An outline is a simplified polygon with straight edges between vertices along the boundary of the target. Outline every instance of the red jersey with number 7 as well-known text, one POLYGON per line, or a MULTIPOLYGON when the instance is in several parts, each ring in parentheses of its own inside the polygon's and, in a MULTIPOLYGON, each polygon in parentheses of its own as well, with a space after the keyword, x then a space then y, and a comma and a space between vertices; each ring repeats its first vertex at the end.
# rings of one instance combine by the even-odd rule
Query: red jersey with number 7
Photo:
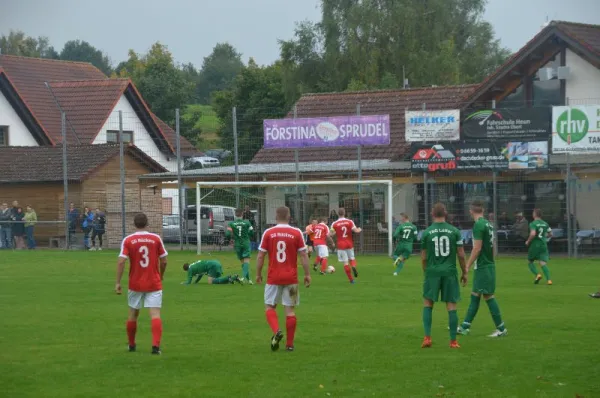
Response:
POLYGON ((267 284, 274 285, 290 285, 298 283, 298 252, 306 250, 306 247, 302 231, 299 229, 286 224, 279 224, 266 230, 263 234, 259 250, 268 254, 268 265, 267 284))
POLYGON ((352 249, 353 247, 353 230, 356 226, 352 220, 345 218, 340 218, 333 223, 331 229, 336 232, 337 242, 337 248, 341 250, 352 249))
POLYGON ((128 258, 130 263, 129 276, 129 289, 138 292, 152 292, 162 290, 162 284, 159 265, 159 259, 168 255, 160 236, 156 234, 143 231, 140 231, 128 236, 123 240, 119 257, 128 258))

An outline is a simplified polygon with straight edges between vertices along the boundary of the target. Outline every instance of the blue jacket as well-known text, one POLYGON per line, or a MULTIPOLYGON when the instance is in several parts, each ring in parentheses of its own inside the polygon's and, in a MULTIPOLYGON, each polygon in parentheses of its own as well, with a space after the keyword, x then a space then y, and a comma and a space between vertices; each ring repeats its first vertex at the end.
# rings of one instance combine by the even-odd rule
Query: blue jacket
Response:
POLYGON ((84 214, 84 218, 82 223, 82 227, 85 229, 89 227, 92 227, 92 224, 94 219, 94 215, 92 212, 88 212, 90 213, 84 214))

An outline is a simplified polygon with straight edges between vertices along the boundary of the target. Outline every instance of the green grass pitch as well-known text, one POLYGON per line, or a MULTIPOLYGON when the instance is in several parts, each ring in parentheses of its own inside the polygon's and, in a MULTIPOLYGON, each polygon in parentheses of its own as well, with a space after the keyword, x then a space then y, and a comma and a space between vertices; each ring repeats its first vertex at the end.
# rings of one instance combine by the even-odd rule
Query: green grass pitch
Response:
MULTIPOLYGON (((126 352, 126 297, 113 294, 116 252, 68 253, 39 250, 35 252, 0 252, 0 385, 2 397, 316 397, 546 397, 600 397, 600 301, 586 297, 600 285, 600 260, 554 259, 550 264, 554 286, 536 285, 524 259, 504 258, 499 260, 497 298, 510 335, 494 341, 486 337, 494 328, 486 305, 482 304, 469 336, 460 338, 461 350, 448 349, 447 313, 440 303, 434 310, 433 348, 421 349, 421 271, 418 257, 410 258, 400 276, 393 278, 391 261, 383 256, 358 257, 360 276, 357 285, 349 285, 340 266, 335 275, 313 276, 313 286, 301 290, 295 353, 269 351, 270 332, 263 314, 263 286, 207 285, 204 279, 199 285, 183 286, 182 262, 196 259, 196 254, 171 251, 164 287, 162 357, 150 356, 150 324, 147 312, 142 312, 138 329, 138 353, 126 352)), ((217 255, 229 272, 241 270, 231 255, 217 255)), ((464 287, 458 315, 462 321, 468 302, 469 288, 464 287)), ((280 325, 286 325, 280 311, 280 325)), ((250 269, 255 273, 255 260, 250 269)))

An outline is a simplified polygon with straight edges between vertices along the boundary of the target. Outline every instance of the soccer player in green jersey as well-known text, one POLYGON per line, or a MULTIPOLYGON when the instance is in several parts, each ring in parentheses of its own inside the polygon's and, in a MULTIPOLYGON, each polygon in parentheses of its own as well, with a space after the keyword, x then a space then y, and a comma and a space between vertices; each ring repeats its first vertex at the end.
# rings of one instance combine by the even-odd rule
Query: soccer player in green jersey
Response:
POLYGON ((549 258, 549 253, 547 245, 547 238, 552 237, 552 231, 550 227, 542 218, 542 211, 539 209, 534 209, 533 214, 533 221, 529 224, 530 234, 525 244, 529 246, 528 253, 528 265, 530 270, 535 276, 534 284, 538 284, 542 278, 542 275, 538 273, 534 261, 539 261, 543 273, 547 281, 547 285, 552 285, 552 281, 550 277, 550 272, 547 265, 549 258))
POLYGON ((183 264, 183 269, 187 274, 187 280, 181 283, 186 285, 190 285, 194 276, 198 276, 197 277, 194 283, 197 284, 204 275, 208 275, 208 284, 232 284, 236 282, 242 283, 237 275, 223 276, 223 271, 221 263, 217 260, 200 260, 191 264, 187 263, 183 264))
POLYGON ((235 215, 236 219, 228 224, 227 233, 227 237, 233 236, 234 244, 234 249, 238 258, 241 262, 242 268, 242 281, 252 285, 249 270, 249 263, 251 252, 251 245, 250 240, 254 233, 253 228, 249 220, 244 220, 243 215, 244 211, 241 209, 236 209, 235 215))
POLYGON ((446 303, 449 318, 450 348, 460 348, 456 338, 458 326, 458 319, 456 307, 457 303, 460 299, 460 290, 456 264, 458 258, 462 274, 460 280, 464 287, 467 282, 466 263, 461 232, 446 221, 447 214, 445 205, 439 202, 433 206, 432 212, 433 222, 431 226, 424 231, 421 241, 421 254, 422 266, 425 276, 423 287, 424 306, 423 311, 423 321, 425 336, 422 344, 422 348, 432 347, 431 332, 433 306, 441 294, 441 300, 446 303))
POLYGON ((410 222, 408 215, 402 212, 400 215, 401 224, 396 229, 392 237, 396 240, 396 247, 393 256, 395 269, 394 276, 397 276, 399 272, 403 269, 404 263, 410 256, 412 253, 414 240, 416 239, 418 234, 416 226, 410 222))
POLYGON ((474 264, 474 277, 470 303, 464 320, 458 329, 458 333, 464 335, 469 334, 471 325, 478 311, 482 294, 487 304, 497 330, 488 337, 499 337, 507 335, 507 330, 502 320, 500 310, 494 295, 495 291, 496 279, 494 254, 495 252, 495 237, 493 225, 483 217, 484 209, 483 203, 479 201, 474 201, 470 207, 470 213, 475 222, 473 228, 473 248, 466 265, 467 273, 474 264))

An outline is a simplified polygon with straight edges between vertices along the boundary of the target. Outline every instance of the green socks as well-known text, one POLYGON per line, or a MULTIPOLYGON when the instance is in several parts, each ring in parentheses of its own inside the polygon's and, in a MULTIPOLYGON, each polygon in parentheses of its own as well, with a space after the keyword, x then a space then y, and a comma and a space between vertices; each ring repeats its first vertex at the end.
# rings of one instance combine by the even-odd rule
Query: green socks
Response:
POLYGON ((249 263, 243 263, 242 266, 242 273, 244 278, 248 280, 250 280, 249 267, 249 263))
MULTIPOLYGON (((422 318, 423 316, 424 335, 427 336, 431 336, 432 318, 432 314, 433 308, 431 307, 424 307, 423 309, 423 313, 422 318)), ((455 327, 455 333, 456 331, 456 325, 455 327)))
POLYGON ((455 310, 450 310, 449 312, 448 310, 449 322, 449 326, 450 340, 452 341, 456 340, 458 323, 458 318, 457 311, 455 310))
POLYGON ((462 326, 463 329, 469 329, 471 324, 475 317, 478 311, 480 303, 481 297, 479 296, 471 295, 471 298, 467 313, 461 326, 462 326))
POLYGON ((228 276, 221 276, 223 277, 213 279, 212 283, 215 284, 229 284, 230 282, 230 277, 228 276))
POLYGON ((492 298, 486 301, 493 320, 496 327, 499 331, 504 331, 505 327, 503 322, 502 319, 499 307, 495 298, 492 298))
POLYGON ((536 276, 538 275, 538 274, 535 264, 532 262, 531 261, 528 265, 529 268, 532 273, 536 276))
POLYGON ((550 280, 550 274, 548 266, 546 264, 541 266, 542 270, 543 273, 546 279, 546 280, 550 280))
MULTIPOLYGON (((400 261, 398 262, 397 263, 397 267, 396 265, 395 273, 397 273, 401 272, 401 269, 402 271, 404 265, 404 261, 400 261)), ((395 261, 395 263, 397 259, 396 257, 395 261)))

